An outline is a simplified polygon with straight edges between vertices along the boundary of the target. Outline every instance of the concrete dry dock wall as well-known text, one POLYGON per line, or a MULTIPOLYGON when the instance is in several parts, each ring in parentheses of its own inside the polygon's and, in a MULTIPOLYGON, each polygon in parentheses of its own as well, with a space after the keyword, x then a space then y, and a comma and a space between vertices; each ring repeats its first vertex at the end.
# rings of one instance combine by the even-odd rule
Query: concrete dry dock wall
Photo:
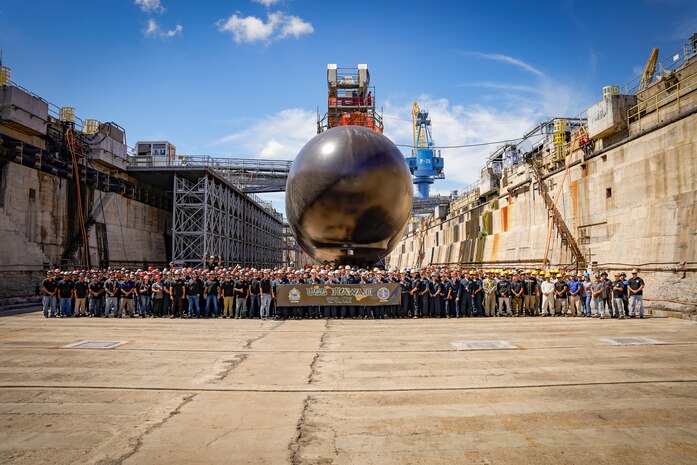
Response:
MULTIPOLYGON (((627 270, 635 266, 641 269, 648 286, 647 297, 696 303, 697 275, 695 271, 677 272, 657 270, 671 270, 683 264, 688 271, 697 269, 697 115, 692 114, 585 160, 581 151, 572 153, 573 165, 562 188, 558 209, 591 264, 592 270, 627 270)), ((521 164, 508 173, 501 191, 504 195, 469 210, 465 200, 454 202, 447 217, 442 220, 434 218, 423 228, 412 228, 389 257, 389 265, 402 267, 438 263, 484 263, 497 268, 506 263, 524 268, 536 264, 544 257, 548 229, 547 210, 528 165, 521 164), (424 248, 423 262, 416 263, 421 240, 424 248)), ((553 266, 571 263, 572 259, 555 233, 551 241, 549 257, 553 266)), ((544 178, 552 193, 556 193, 564 173, 558 172, 544 178)), ((657 306, 685 311, 691 307, 667 302, 651 302, 657 306)))
MULTIPOLYGON (((5 163, 0 169, 0 298, 33 295, 47 268, 60 265, 60 259, 69 242, 77 207, 67 200, 76 198, 70 191, 74 186, 73 182, 14 163, 5 163)), ((106 258, 112 266, 141 266, 145 263, 167 263, 165 231, 171 230, 171 215, 166 211, 128 199, 117 194, 88 190, 87 197, 90 210, 102 200, 104 208, 98 211, 95 224, 89 229, 90 261, 96 267, 106 258)))

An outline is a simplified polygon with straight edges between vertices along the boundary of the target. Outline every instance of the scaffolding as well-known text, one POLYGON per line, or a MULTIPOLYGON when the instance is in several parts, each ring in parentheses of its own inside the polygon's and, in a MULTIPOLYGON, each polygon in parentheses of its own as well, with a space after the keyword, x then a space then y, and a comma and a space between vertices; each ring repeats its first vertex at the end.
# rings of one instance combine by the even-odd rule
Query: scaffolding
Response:
POLYGON ((283 229, 282 216, 276 212, 270 213, 270 209, 254 196, 245 195, 223 180, 206 171, 201 177, 193 178, 175 172, 173 192, 172 255, 174 263, 195 266, 200 264, 204 255, 220 256, 225 266, 236 265, 262 267, 271 267, 281 264, 283 259, 283 229))

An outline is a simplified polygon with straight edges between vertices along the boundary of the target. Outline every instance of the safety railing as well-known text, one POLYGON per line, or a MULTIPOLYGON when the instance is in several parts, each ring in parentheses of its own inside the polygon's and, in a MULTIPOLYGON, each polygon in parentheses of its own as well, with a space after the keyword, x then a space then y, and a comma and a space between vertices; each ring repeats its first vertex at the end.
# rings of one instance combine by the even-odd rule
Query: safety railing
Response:
POLYGON ((677 113, 681 112, 681 104, 684 104, 684 100, 686 95, 697 89, 697 71, 685 77, 650 97, 638 103, 627 110, 627 119, 630 124, 637 123, 640 131, 642 128, 642 120, 649 115, 654 115, 657 123, 660 118, 660 111, 677 104, 677 113))
MULTIPOLYGON (((674 70, 683 65, 686 61, 694 56, 697 56, 697 49, 693 48, 691 44, 687 44, 657 63, 657 72, 661 73, 674 70)), ((621 93, 625 95, 633 95, 639 91, 643 74, 642 73, 631 80, 621 87, 621 93)))

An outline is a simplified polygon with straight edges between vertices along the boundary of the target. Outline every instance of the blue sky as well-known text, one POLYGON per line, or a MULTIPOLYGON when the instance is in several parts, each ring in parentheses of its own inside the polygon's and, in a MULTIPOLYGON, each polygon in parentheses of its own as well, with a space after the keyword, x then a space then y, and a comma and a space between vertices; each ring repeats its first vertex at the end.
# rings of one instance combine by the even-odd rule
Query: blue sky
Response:
MULTIPOLYGON (((368 63, 378 105, 385 109, 385 134, 398 144, 411 142, 410 109, 414 99, 431 112, 435 143, 453 145, 515 138, 548 116, 575 116, 599 99, 604 85, 622 85, 641 71, 652 47, 660 47, 662 58, 681 47, 697 29, 697 2, 674 0, 647 0, 607 2, 375 1, 361 4, 295 0, 257 0, 213 1, 151 0, 49 1, 3 0, 0 4, 0 33, 4 64, 12 68, 12 80, 58 105, 74 106, 79 117, 117 122, 126 129, 129 146, 140 140, 167 139, 176 145, 179 153, 291 159, 315 132, 315 112, 326 110, 326 63, 347 67, 368 63)), ((474 181, 492 147, 444 150, 446 179, 433 187, 444 194, 474 181)), ((281 194, 268 197, 282 210, 281 194)))

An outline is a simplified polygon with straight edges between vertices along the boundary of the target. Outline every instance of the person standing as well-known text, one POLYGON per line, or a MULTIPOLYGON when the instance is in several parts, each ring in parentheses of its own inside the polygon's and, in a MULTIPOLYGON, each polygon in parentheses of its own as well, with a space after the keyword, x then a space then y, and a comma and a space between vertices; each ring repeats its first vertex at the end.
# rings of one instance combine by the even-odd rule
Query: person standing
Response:
POLYGON ((632 276, 628 281, 629 302, 631 309, 630 318, 636 318, 636 307, 639 306, 639 318, 643 319, 644 315, 643 304, 643 292, 645 285, 644 280, 638 276, 638 270, 634 268, 631 272, 632 276))
POLYGON ((540 292, 537 280, 533 275, 531 270, 527 275, 523 282, 524 296, 524 312, 529 316, 535 316, 537 309, 537 304, 540 292))
POLYGON ((554 284, 554 316, 567 316, 567 308, 568 286, 561 275, 559 275, 557 280, 554 284))
POLYGON ((621 278, 620 274, 619 272, 615 274, 615 280, 613 283, 612 292, 613 290, 613 300, 614 312, 613 317, 621 319, 624 318, 624 307, 623 296, 625 292, 625 287, 624 283, 621 278))
POLYGON ((583 306, 581 302, 581 296, 583 292, 583 288, 582 284, 578 279, 576 272, 573 272, 570 281, 568 282, 569 300, 570 304, 569 313, 574 317, 583 315, 583 306))
POLYGON ((184 316, 185 310, 184 303, 186 299, 186 284, 182 276, 180 270, 175 270, 174 277, 171 282, 170 290, 170 294, 172 301, 172 307, 170 319, 175 318, 180 318, 184 316))
POLYGON ((492 277, 493 273, 489 272, 487 276, 483 281, 482 286, 484 293, 484 313, 486 317, 492 317, 494 316, 496 301, 496 284, 492 277))
POLYGON ((245 273, 240 272, 239 278, 235 280, 235 285, 234 289, 236 300, 235 319, 247 318, 247 300, 250 295, 250 284, 245 273))
POLYGON ((605 291, 606 287, 605 282, 601 280, 601 274, 595 274, 596 281, 591 285, 591 291, 594 309, 593 313, 593 317, 597 317, 604 320, 605 309, 604 311, 604 299, 603 295, 605 291))
POLYGON ((513 276, 513 281, 511 284, 512 304, 514 316, 524 316, 525 314, 523 308, 524 285, 519 279, 518 273, 513 276))
POLYGON ((261 304, 260 318, 264 320, 268 319, 269 315, 269 310, 272 298, 276 298, 272 288, 272 284, 268 270, 264 270, 263 278, 260 281, 260 293, 259 293, 261 304))
POLYGON ((219 315, 218 300, 220 288, 220 284, 214 271, 211 271, 204 283, 203 290, 205 301, 205 318, 209 318, 211 315, 211 308, 216 319, 219 315))
POLYGON ((118 317, 121 318, 124 308, 131 319, 134 317, 134 298, 137 292, 135 283, 133 280, 133 274, 124 277, 124 279, 119 286, 121 299, 119 305, 118 317))
POLYGON ((200 300, 203 290, 202 284, 198 278, 196 272, 193 272, 189 280, 186 282, 185 293, 188 300, 188 318, 201 318, 200 300))
POLYGON ((70 278, 70 274, 66 271, 63 275, 63 279, 57 284, 61 318, 70 317, 72 312, 72 301, 74 286, 74 284, 70 278))
POLYGON ((164 316, 163 314, 165 294, 165 288, 162 282, 160 274, 156 274, 154 280, 151 286, 151 292, 152 314, 154 318, 158 318, 164 316))
POLYGON ((591 317, 592 285, 590 278, 590 274, 586 271, 583 276, 582 287, 582 301, 584 309, 584 317, 591 317))
POLYGON ((511 309, 511 283, 507 280, 507 274, 501 273, 499 281, 496 286, 496 294, 498 298, 498 303, 499 307, 498 314, 499 316, 503 316, 505 307, 506 311, 506 316, 513 316, 511 309))
POLYGON ((89 283, 85 281, 85 276, 84 272, 80 272, 78 281, 74 285, 74 293, 73 297, 75 300, 75 313, 74 311, 76 317, 82 317, 86 316, 87 312, 87 299, 89 292, 89 283))
POLYGON ((114 273, 109 273, 108 278, 104 283, 105 300, 104 313, 104 317, 108 318, 110 311, 116 319, 119 315, 119 303, 118 301, 120 293, 120 289, 119 282, 117 281, 114 273))
POLYGON ((57 296, 56 298, 57 290, 57 284, 53 277, 53 271, 48 271, 46 279, 43 280, 41 284, 42 301, 43 309, 43 314, 45 318, 53 318, 56 316, 57 296))
POLYGON ((151 296, 152 292, 151 284, 150 280, 150 276, 146 274, 138 284, 138 294, 140 314, 141 318, 146 318, 148 311, 150 311, 151 296))
POLYGON ((104 290, 103 283, 94 274, 90 280, 88 288, 89 298, 89 317, 97 317, 101 316, 101 304, 102 298, 104 294, 104 290))
POLYGON ((555 306, 554 299, 554 293, 555 287, 551 280, 551 274, 549 273, 544 274, 545 279, 540 285, 540 289, 542 296, 542 303, 540 311, 542 317, 546 317, 551 316, 554 311, 555 306))
POLYGON ((224 281, 221 284, 221 291, 223 298, 223 318, 234 318, 235 308, 235 282, 231 278, 229 273, 225 275, 224 281))

